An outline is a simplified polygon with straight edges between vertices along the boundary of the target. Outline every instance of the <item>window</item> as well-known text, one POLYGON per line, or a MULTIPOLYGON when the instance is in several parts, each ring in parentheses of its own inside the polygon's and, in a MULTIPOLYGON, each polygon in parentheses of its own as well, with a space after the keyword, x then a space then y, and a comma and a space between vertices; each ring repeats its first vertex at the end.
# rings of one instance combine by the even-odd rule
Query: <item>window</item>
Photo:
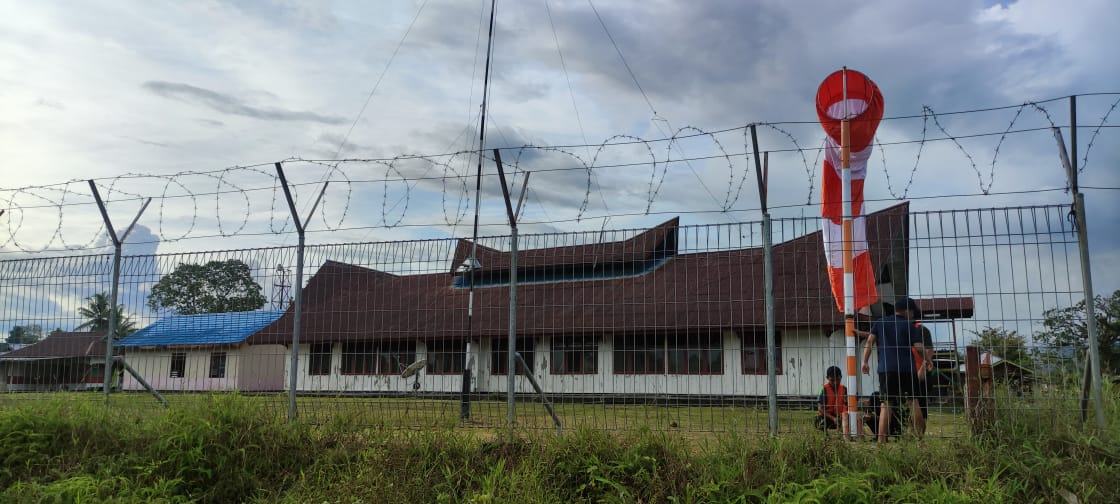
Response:
POLYGON ((333 349, 333 344, 329 342, 324 343, 315 343, 311 344, 310 348, 308 368, 308 374, 316 376, 329 375, 331 372, 331 365, 333 349))
POLYGON ((174 378, 183 378, 185 374, 185 369, 186 353, 172 353, 171 355, 170 370, 169 377, 174 378))
POLYGON ((445 374, 461 374, 464 369, 466 354, 466 340, 438 340, 427 342, 427 373, 436 375, 445 374))
POLYGON ((723 374, 722 335, 718 331, 695 334, 667 336, 668 374, 700 375, 723 374))
POLYGON ((723 360, 722 337, 719 331, 688 334, 659 336, 651 335, 615 336, 613 357, 615 374, 667 374, 690 375, 723 374, 723 360))
MULTIPOLYGON (((508 375, 508 339, 504 337, 500 338, 493 338, 491 342, 491 375, 508 375)), ((516 352, 520 354, 526 365, 530 370, 534 369, 534 351, 535 341, 531 338, 517 339, 515 344, 516 352)), ((525 371, 518 366, 517 374, 524 375, 525 371)))
POLYGON ((386 375, 397 374, 409 363, 415 361, 415 341, 398 341, 375 342, 371 341, 347 342, 342 343, 342 374, 355 375, 386 375))
POLYGON ((226 352, 213 352, 210 356, 210 361, 209 378, 225 378, 226 374, 226 366, 227 356, 226 352))
POLYGON ((627 335, 625 336, 615 336, 614 341, 613 357, 614 365, 614 374, 660 374, 665 372, 664 348, 657 337, 644 335, 627 335))
MULTIPOLYGON (((765 333, 748 333, 742 335, 742 374, 767 374, 766 339, 765 333)), ((782 363, 781 338, 780 333, 776 333, 776 353, 775 358, 777 365, 775 371, 776 374, 783 374, 782 363)))
POLYGON ((596 338, 587 336, 571 337, 556 336, 551 341, 550 374, 596 374, 598 359, 598 342, 596 338))

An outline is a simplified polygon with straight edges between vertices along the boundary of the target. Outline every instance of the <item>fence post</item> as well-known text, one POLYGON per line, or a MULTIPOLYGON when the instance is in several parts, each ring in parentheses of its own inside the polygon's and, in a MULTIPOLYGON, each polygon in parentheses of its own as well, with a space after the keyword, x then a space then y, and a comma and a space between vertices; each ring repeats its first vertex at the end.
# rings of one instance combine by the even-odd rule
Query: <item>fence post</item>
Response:
POLYGON ((106 345, 103 369, 103 392, 105 396, 105 404, 108 409, 110 398, 113 362, 112 354, 117 322, 116 318, 118 301, 120 269, 123 242, 130 233, 138 220, 150 203, 151 198, 147 198, 126 230, 118 237, 109 217, 107 210, 94 181, 91 178, 88 182, 104 222, 106 230, 114 245, 114 251, 112 267, 112 279, 108 319, 108 327, 106 333, 106 345))
POLYGON ((280 162, 276 162, 275 167, 281 182, 284 194, 298 234, 296 273, 294 288, 294 295, 292 345, 290 367, 289 394, 289 409, 288 413, 289 421, 294 421, 297 416, 296 401, 296 394, 298 382, 298 366, 299 340, 301 328, 302 296, 302 291, 304 264, 305 230, 330 181, 325 182, 305 220, 301 221, 291 195, 290 189, 280 162))
MULTIPOLYGON (((1073 197, 1073 212, 1074 226, 1077 233, 1085 303, 1087 340, 1089 363, 1085 377, 1086 383, 1089 387, 1098 428, 1102 430, 1106 428, 1101 382, 1102 378, 1100 360, 1100 352, 1097 323, 1095 312, 1095 297, 1092 284, 1091 265, 1088 244, 1087 216, 1085 208, 1084 195, 1080 192, 1078 182, 1077 147, 1076 94, 1070 97, 1070 118, 1071 140, 1069 153, 1059 128, 1051 128, 1058 144, 1060 157, 1067 174, 1068 180, 1073 197)), ((1083 397, 1082 402, 1087 402, 1088 397, 1083 397)))
POLYGON ((776 369, 777 364, 776 347, 775 309, 773 295, 772 236, 772 223, 767 204, 768 162, 768 151, 766 155, 766 163, 762 164, 759 154, 756 125, 752 124, 750 128, 756 169, 756 176, 760 200, 760 207, 762 214, 762 231, 764 258, 764 289, 767 371, 767 388, 769 436, 773 437, 777 435, 779 427, 778 420, 776 369))
MULTIPOLYGON (((507 369, 508 380, 507 389, 507 424, 511 438, 514 432, 515 420, 515 392, 516 360, 518 356, 515 347, 516 340, 517 286, 518 233, 517 224, 517 214, 524 196, 524 189, 519 200, 517 212, 513 209, 499 149, 493 150, 511 230, 510 282, 509 295, 509 315, 507 369)), ((531 374, 532 370, 525 366, 527 375, 531 374)), ((530 381, 535 383, 531 375, 530 381)))

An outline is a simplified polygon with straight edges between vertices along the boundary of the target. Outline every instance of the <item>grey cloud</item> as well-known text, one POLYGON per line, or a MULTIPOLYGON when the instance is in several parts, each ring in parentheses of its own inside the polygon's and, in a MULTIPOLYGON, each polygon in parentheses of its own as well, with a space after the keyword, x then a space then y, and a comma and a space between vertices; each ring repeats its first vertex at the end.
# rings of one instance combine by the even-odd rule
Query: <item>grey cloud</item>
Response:
POLYGON ((200 124, 204 126, 217 128, 225 126, 225 123, 216 120, 199 118, 195 120, 200 124))
POLYGON ((121 138, 134 141, 142 144, 154 146, 159 147, 166 148, 170 146, 168 143, 153 141, 135 137, 127 136, 121 136, 121 138))
POLYGON ((149 81, 142 84, 143 88, 157 95, 189 103, 205 106, 221 113, 268 120, 291 121, 303 121, 316 122, 333 125, 345 124, 346 119, 338 116, 331 116, 323 115, 312 112, 291 110, 273 107, 255 107, 247 104, 239 98, 208 89, 181 83, 158 81, 149 81))

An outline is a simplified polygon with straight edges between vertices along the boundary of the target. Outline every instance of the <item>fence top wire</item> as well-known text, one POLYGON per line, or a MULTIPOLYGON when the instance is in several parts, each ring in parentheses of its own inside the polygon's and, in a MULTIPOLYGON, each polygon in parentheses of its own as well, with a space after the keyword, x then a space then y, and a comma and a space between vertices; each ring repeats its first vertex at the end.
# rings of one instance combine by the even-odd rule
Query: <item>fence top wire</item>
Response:
MULTIPOLYGON (((774 135, 766 153, 792 155, 791 163, 803 165, 808 180, 805 203, 776 203, 772 209, 812 206, 821 150, 817 129, 792 127, 817 121, 758 122, 711 131, 691 126, 680 127, 670 136, 650 140, 628 135, 614 135, 598 145, 527 145, 503 148, 511 156, 513 176, 530 171, 574 190, 562 195, 548 194, 550 187, 531 187, 527 208, 539 217, 526 219, 526 224, 560 224, 618 217, 634 217, 667 213, 713 215, 732 222, 732 213, 755 211, 740 197, 753 165, 748 130, 758 126, 774 135), (606 209, 603 183, 619 183, 626 176, 627 193, 644 186, 643 210, 628 212, 613 202, 605 215, 593 215, 593 194, 599 194, 606 209), (680 212, 665 212, 653 206, 666 200, 662 190, 667 180, 677 190, 697 182, 707 195, 680 212), (711 188, 714 174, 726 169, 722 191, 711 188), (692 173, 676 174, 669 180, 670 170, 687 165, 692 173), (795 133, 812 135, 812 141, 799 140, 795 133), (574 214, 553 218, 547 215, 558 211, 574 214), (588 147, 589 159, 574 150, 588 147), (692 163, 697 163, 708 178, 707 183, 692 163), (548 213, 546 205, 559 205, 548 213)), ((318 233, 379 229, 462 226, 472 199, 468 181, 475 175, 468 165, 479 156, 489 159, 489 152, 463 151, 434 154, 404 154, 383 158, 312 159, 286 158, 294 198, 303 206, 317 193, 321 181, 332 181, 317 216, 323 225, 308 231, 318 233), (429 207, 433 197, 440 199, 443 221, 411 217, 429 207), (361 225, 351 225, 357 213, 361 225)), ((1064 188, 992 192, 1005 144, 1011 138, 1043 134, 1061 126, 1047 109, 1063 97, 1011 105, 939 113, 925 105, 920 115, 888 117, 888 121, 921 120, 920 131, 899 139, 876 139, 889 194, 895 200, 1053 192, 1064 188), (944 143, 964 161, 961 170, 974 173, 979 192, 910 196, 911 186, 931 155, 926 146, 944 143), (971 120, 949 124, 948 117, 988 114, 1007 111, 1011 116, 1004 128, 989 128, 991 121, 971 120), (896 189, 889 165, 908 171, 905 183, 896 189), (956 133, 949 130, 974 124, 983 130, 956 133), (1019 125, 1029 117, 1041 125, 1019 125), (986 138, 995 143, 970 145, 986 138)), ((278 180, 270 162, 162 175, 129 173, 96 180, 113 211, 150 197, 157 203, 140 222, 157 231, 152 242, 291 234, 293 230, 278 180)), ((0 189, 0 207, 8 236, 0 235, 0 253, 98 249, 102 223, 90 218, 93 201, 80 180, 0 189)), ((1078 169, 1083 172, 1101 133, 1113 127, 1109 122, 1120 101, 1119 97, 1102 111, 1100 122, 1080 127, 1092 131, 1078 169)), ((1120 93, 1093 93, 1082 96, 1118 97, 1120 93)), ((482 175, 492 182, 492 169, 482 175)), ((1085 187, 1115 189, 1097 184, 1085 187)))

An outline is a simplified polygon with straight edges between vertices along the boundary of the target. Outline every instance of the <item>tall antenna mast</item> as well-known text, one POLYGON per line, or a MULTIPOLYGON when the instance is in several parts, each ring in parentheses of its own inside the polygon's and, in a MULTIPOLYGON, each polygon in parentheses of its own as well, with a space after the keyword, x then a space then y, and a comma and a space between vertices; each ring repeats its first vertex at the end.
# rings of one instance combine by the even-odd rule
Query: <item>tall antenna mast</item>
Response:
POLYGON ((471 255, 460 268, 468 277, 469 282, 467 338, 461 395, 461 408, 460 412, 461 420, 468 420, 470 416, 470 394, 471 371, 470 367, 471 357, 471 339, 473 332, 473 304, 475 277, 475 269, 481 266, 477 259, 477 246, 479 222, 482 170, 485 148, 485 139, 488 96, 495 14, 496 0, 491 0, 491 10, 489 24, 488 38, 480 116, 478 155, 475 201, 475 208, 472 238, 471 255))
POLYGON ((289 270, 281 264, 278 264, 275 271, 275 275, 276 279, 273 285, 271 305, 273 310, 278 311, 283 311, 288 308, 290 301, 290 294, 291 284, 289 278, 289 270))

